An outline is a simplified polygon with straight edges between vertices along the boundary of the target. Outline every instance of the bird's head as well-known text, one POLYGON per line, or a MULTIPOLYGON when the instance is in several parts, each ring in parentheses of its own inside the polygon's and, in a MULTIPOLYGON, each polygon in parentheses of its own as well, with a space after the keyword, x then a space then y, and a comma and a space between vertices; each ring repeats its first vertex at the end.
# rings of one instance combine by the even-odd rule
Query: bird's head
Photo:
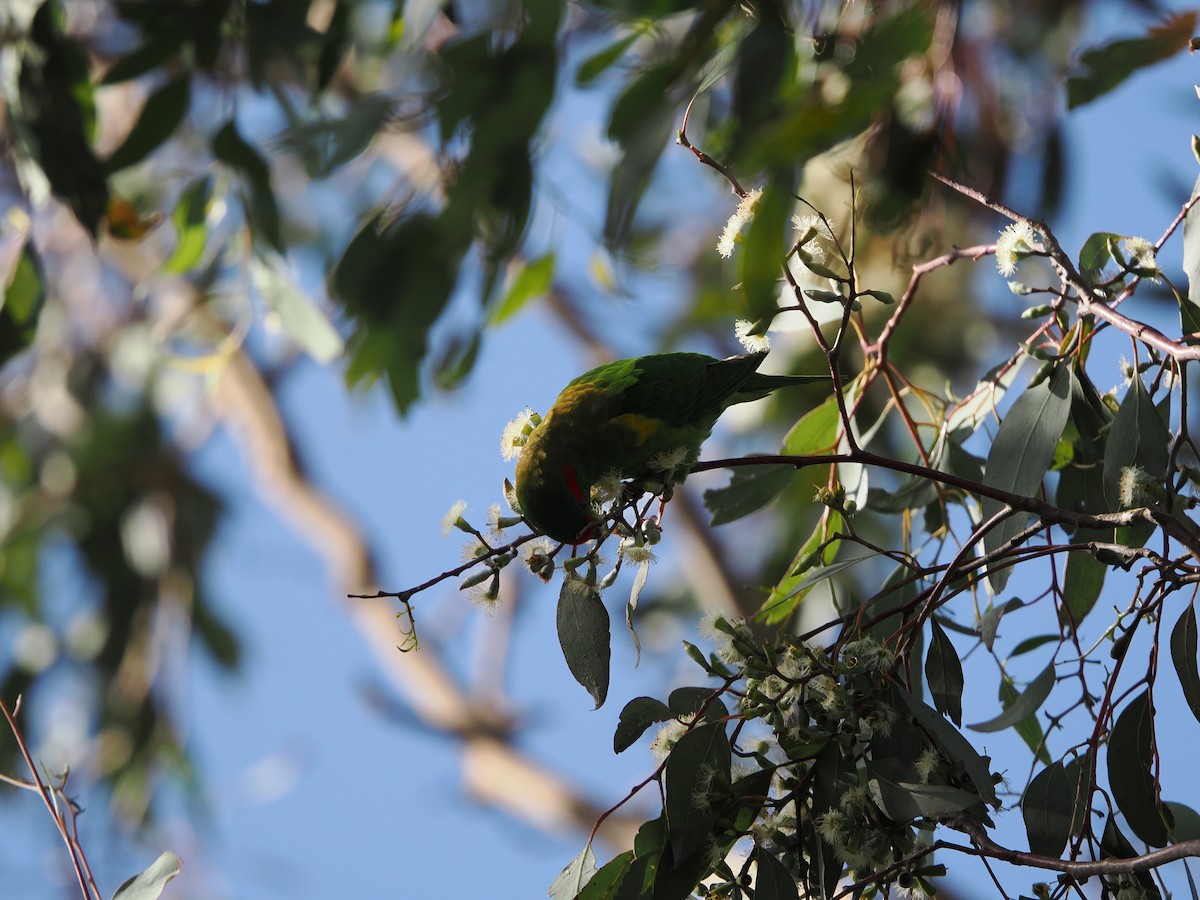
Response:
POLYGON ((582 483, 575 469, 569 465, 550 465, 543 455, 523 453, 516 470, 516 493, 521 513, 532 526, 554 540, 572 544, 580 544, 594 537, 599 523, 590 503, 591 484, 582 483))

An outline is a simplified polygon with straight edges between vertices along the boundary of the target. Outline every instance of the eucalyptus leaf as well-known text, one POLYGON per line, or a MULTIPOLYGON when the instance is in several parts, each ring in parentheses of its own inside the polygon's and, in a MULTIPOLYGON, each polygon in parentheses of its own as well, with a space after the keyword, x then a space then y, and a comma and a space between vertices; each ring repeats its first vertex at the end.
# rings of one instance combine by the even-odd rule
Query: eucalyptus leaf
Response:
POLYGON ((608 690, 610 670, 610 618, 599 593, 594 590, 583 589, 573 580, 566 580, 561 591, 557 611, 557 630, 564 657, 573 676, 592 695, 597 709, 603 705, 608 690))

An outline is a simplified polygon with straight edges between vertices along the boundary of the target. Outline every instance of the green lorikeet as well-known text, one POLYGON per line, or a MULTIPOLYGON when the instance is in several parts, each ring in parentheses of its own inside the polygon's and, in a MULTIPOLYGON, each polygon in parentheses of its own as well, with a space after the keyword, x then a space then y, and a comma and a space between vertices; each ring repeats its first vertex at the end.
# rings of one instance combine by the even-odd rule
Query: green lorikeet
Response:
POLYGON ((828 376, 772 376, 756 372, 766 355, 766 350, 723 359, 687 352, 657 354, 607 363, 569 382, 521 450, 516 468, 516 495, 520 511, 530 525, 555 540, 577 544, 593 537, 599 520, 591 502, 592 490, 597 481, 614 471, 622 479, 653 478, 667 484, 682 480, 700 455, 701 446, 726 408, 733 404, 758 399, 783 386, 826 380, 828 376))

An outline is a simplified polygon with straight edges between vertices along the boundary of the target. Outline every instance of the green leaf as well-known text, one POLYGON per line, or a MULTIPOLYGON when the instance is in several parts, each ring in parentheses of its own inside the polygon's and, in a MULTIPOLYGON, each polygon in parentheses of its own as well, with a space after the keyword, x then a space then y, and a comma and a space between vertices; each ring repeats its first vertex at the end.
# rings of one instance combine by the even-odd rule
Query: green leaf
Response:
POLYGON ((607 47, 583 60, 576 71, 576 84, 581 87, 588 85, 621 59, 639 35, 635 32, 623 37, 607 47))
POLYGON ((1112 260, 1111 247, 1119 243, 1121 235, 1109 232, 1096 232, 1089 236, 1081 249, 1078 263, 1080 272, 1094 279, 1112 260))
POLYGON ((1048 634, 1029 637, 1021 641, 1012 651, 1010 655, 1012 657, 1023 655, 1049 643, 1057 642, 1061 637, 1057 634, 1048 634))
POLYGON ((1194 717, 1200 720, 1200 672, 1197 661, 1198 643, 1197 618, 1194 603, 1189 605, 1180 616, 1172 632, 1170 642, 1172 659, 1178 676, 1183 694, 1194 717))
POLYGON ((1187 48, 1196 28, 1197 16, 1195 11, 1170 15, 1160 24, 1151 26, 1144 37, 1120 39, 1084 52, 1079 62, 1082 73, 1067 79, 1068 110, 1090 102, 1116 88, 1137 70, 1164 60, 1187 48))
POLYGON ((672 749, 665 766, 665 811, 671 848, 675 860, 682 860, 706 844, 721 805, 721 798, 730 788, 731 749, 723 723, 707 723, 695 727, 680 738, 672 749))
POLYGON ((704 721, 718 721, 729 716, 729 710, 719 696, 714 697, 715 689, 711 687, 681 687, 673 690, 668 698, 668 707, 679 718, 697 713, 703 705, 705 708, 704 721))
POLYGON ((792 426, 785 437, 783 444, 783 453, 790 455, 813 455, 832 451, 837 441, 840 416, 836 398, 831 396, 820 405, 809 411, 792 426))
MULTIPOLYGON (((1035 714, 1031 714, 1014 724, 1013 728, 1034 754, 1036 759, 1044 764, 1049 764, 1051 760, 1045 745, 1045 736, 1040 722, 1035 714)), ((1002 671, 998 692, 998 696, 1004 709, 1007 709, 1020 699, 1021 694, 1007 671, 1002 671)))
POLYGON ((898 686, 894 686, 893 690, 899 701, 907 708, 927 734, 935 740, 945 758, 960 765, 983 800, 993 806, 998 807, 1000 803, 996 795, 989 758, 981 755, 969 741, 942 716, 914 695, 898 686))
POLYGON ((1108 568, 1089 552, 1072 552, 1068 558, 1063 581, 1063 597, 1065 601, 1061 616, 1064 623, 1073 628, 1077 627, 1094 607, 1102 591, 1108 568))
POLYGON ((1200 839, 1200 814, 1190 807, 1177 802, 1167 802, 1165 805, 1169 810, 1174 822, 1171 837, 1172 843, 1200 839))
POLYGON ((974 731, 985 732, 997 732, 1013 726, 1030 716, 1035 715, 1051 692, 1055 683, 1055 668, 1052 660, 1028 685, 1018 698, 999 715, 990 720, 966 726, 974 731))
POLYGON ((948 717, 959 727, 962 723, 963 671, 959 657, 953 644, 935 618, 930 619, 932 635, 925 663, 925 672, 928 686, 937 710, 948 717))
POLYGON ((599 593, 594 590, 580 590, 575 581, 564 581, 557 609, 557 630, 564 657, 573 676, 593 696, 597 710, 604 702, 609 684, 610 662, 610 619, 599 593))
POLYGON ((1167 470, 1170 435, 1159 411, 1146 389, 1140 376, 1135 376, 1114 417, 1106 448, 1103 467, 1105 492, 1112 510, 1119 509, 1119 485, 1122 469, 1135 466, 1144 469, 1152 479, 1159 480, 1164 478, 1167 470))
MULTIPOLYGON (((1181 331, 1184 335, 1200 335, 1200 204, 1194 204, 1188 211, 1183 224, 1183 266, 1188 279, 1187 297, 1176 295, 1180 307, 1181 331)), ((1195 199, 1200 192, 1200 177, 1193 187, 1191 199, 1195 199)), ((1192 342, 1200 338, 1192 338, 1192 342)))
POLYGON ((104 163, 106 173, 110 175, 140 162, 170 138, 183 120, 190 101, 190 76, 185 74, 172 79, 148 97, 137 119, 122 144, 116 148, 104 163))
POLYGON ((780 860, 771 852, 759 845, 755 847, 754 853, 757 864, 757 874, 755 882, 754 900, 799 900, 799 892, 796 880, 780 860))
POLYGON ((310 299, 296 288, 282 258, 272 253, 250 256, 249 271, 253 285, 269 310, 276 315, 284 331, 317 362, 328 363, 343 352, 343 340, 326 316, 310 299))
POLYGON ((829 542, 821 552, 821 547, 833 533, 839 530, 843 521, 841 514, 830 511, 817 525, 812 533, 795 555, 785 576, 776 584, 756 614, 759 620, 769 625, 776 625, 787 620, 807 595, 811 586, 825 579, 819 577, 807 588, 797 589, 813 567, 822 564, 832 564, 840 546, 840 541, 829 542))
POLYGON ((277 250, 284 251, 278 206, 270 182, 270 170, 268 164, 259 152, 241 136, 235 123, 231 120, 222 127, 212 141, 212 150, 217 160, 237 170, 246 180, 250 188, 248 218, 258 232, 277 250))
MULTIPOLYGON (((1107 816, 1100 844, 1102 858, 1130 859, 1139 855, 1115 823, 1115 816, 1107 816)), ((1161 895, 1150 873, 1143 870, 1134 873, 1133 877, 1142 891, 1141 900, 1159 900, 1161 895)), ((1115 897, 1121 888, 1127 889, 1126 876, 1101 877, 1105 892, 1115 897)))
POLYGON ((672 85, 675 75, 674 67, 667 62, 659 62, 629 81, 613 103, 607 131, 608 137, 618 143, 623 153, 610 178, 604 229, 605 244, 610 248, 623 245, 628 239, 636 209, 672 131, 674 120, 670 112, 672 105, 672 85))
POLYGON ((1153 721, 1148 692, 1143 691, 1129 703, 1121 713, 1109 734, 1108 747, 1108 773, 1112 796, 1133 832, 1149 845, 1159 847, 1167 845, 1173 823, 1169 810, 1161 806, 1157 800, 1154 760, 1152 749, 1153 721))
POLYGON ((751 321, 763 320, 770 321, 778 311, 779 286, 785 249, 784 235, 789 226, 792 205, 790 185, 768 182, 755 206, 750 224, 744 232, 744 245, 738 257, 740 281, 747 306, 747 316, 751 321))
POLYGON ((490 325, 495 326, 502 324, 514 316, 532 300, 547 294, 553 282, 556 261, 554 253, 549 253, 523 265, 512 280, 503 298, 490 314, 490 325))
POLYGON ((1031 853, 1054 858, 1060 857, 1071 835, 1076 813, 1078 782, 1069 777, 1063 763, 1060 759, 1047 766, 1034 777, 1027 788, 1020 802, 1031 853))
POLYGON ((207 216, 211 199, 212 181, 211 176, 201 176, 188 184, 180 194, 172 214, 172 219, 177 235, 177 243, 172 255, 163 266, 165 272, 182 273, 190 270, 201 261, 207 242, 207 216))
POLYGON ((729 485, 722 488, 706 490, 704 494, 704 504, 712 514, 711 525, 716 526, 735 521, 766 506, 791 482, 797 472, 795 467, 787 465, 762 465, 734 469, 729 485))
POLYGON ((551 900, 574 900, 584 888, 596 872, 595 857, 589 841, 582 851, 561 871, 551 884, 547 892, 551 900))
POLYGON ((36 335, 38 320, 45 298, 45 292, 39 257, 31 243, 26 243, 7 278, 0 304, 0 366, 30 345, 36 335))
POLYGON ((902 823, 926 817, 933 817, 964 811, 980 803, 980 795, 949 785, 922 783, 916 769, 910 762, 892 758, 869 760, 867 764, 868 780, 867 786, 872 797, 889 818, 902 823))
POLYGON ((981 615, 978 624, 978 632, 989 652, 993 649, 994 644, 1001 618, 1011 612, 1024 607, 1024 602, 1015 598, 997 606, 990 604, 986 611, 981 615))
MULTIPOLYGON (((1049 379, 1027 389, 1003 418, 988 455, 984 481, 987 485, 1025 497, 1034 496, 1053 458, 1054 451, 1066 425, 1070 409, 1070 376, 1068 366, 1057 366, 1049 379)), ((984 552, 990 552, 1002 546, 1024 529, 1028 515, 1017 511, 990 530, 984 537, 984 552)), ((1011 573, 1010 566, 990 567, 988 577, 995 593, 1002 591, 1011 573)), ((987 520, 1001 510, 1002 503, 985 497, 982 502, 983 518, 987 520)))
POLYGON ((614 735, 614 753, 621 753, 637 741, 651 725, 672 719, 676 716, 667 705, 654 698, 642 696, 629 701, 621 711, 617 728, 614 735))
POLYGON ((144 871, 124 882, 114 894, 112 900, 157 900, 168 882, 180 873, 181 860, 175 853, 168 851, 163 853, 144 871))
POLYGON ((628 850, 613 858, 596 872, 577 896, 578 900, 617 900, 623 881, 630 870, 634 860, 634 851, 628 850))

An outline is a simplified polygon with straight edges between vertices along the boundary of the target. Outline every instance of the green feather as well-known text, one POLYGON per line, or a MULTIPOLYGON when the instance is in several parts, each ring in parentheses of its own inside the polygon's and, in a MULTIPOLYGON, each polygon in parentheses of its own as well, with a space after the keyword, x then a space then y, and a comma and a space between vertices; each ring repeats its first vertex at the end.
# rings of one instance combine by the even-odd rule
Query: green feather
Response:
POLYGON ((590 502, 592 485, 612 471, 624 479, 651 477, 681 482, 700 455, 701 446, 724 410, 733 404, 757 399, 780 387, 823 380, 828 376, 767 376, 756 372, 767 353, 763 351, 720 360, 697 353, 666 353, 608 363, 577 377, 564 389, 522 450, 516 469, 516 491, 522 514, 532 526, 558 541, 577 542, 588 539, 597 519, 590 502), (674 472, 664 472, 657 458, 680 450, 682 457, 674 472))

